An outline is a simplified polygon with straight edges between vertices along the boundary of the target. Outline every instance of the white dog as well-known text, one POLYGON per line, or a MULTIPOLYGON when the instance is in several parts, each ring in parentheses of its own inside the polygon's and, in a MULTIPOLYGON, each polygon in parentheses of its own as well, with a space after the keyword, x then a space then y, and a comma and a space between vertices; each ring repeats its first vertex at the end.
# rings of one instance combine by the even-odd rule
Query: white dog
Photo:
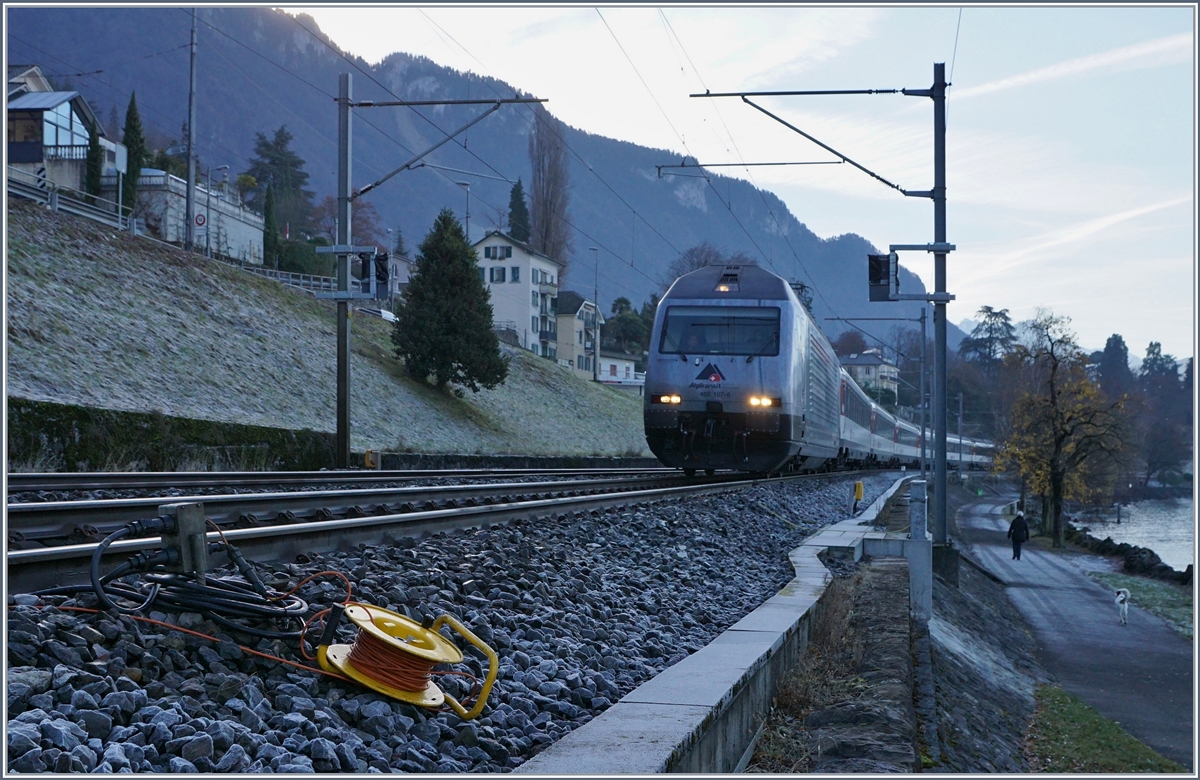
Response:
POLYGON ((1127 625, 1128 607, 1128 602, 1131 595, 1129 590, 1122 588, 1115 591, 1116 597, 1115 602, 1118 608, 1121 625, 1127 625))

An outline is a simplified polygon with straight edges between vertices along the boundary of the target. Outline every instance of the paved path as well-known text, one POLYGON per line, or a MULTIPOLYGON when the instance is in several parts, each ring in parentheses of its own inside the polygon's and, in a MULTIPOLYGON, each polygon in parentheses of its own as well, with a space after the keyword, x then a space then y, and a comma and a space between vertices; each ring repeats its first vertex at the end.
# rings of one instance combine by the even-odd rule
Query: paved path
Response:
POLYGON ((1191 770, 1193 766, 1193 646, 1159 618, 1131 603, 1127 626, 1120 625, 1113 593, 1085 574, 1078 555, 1049 552, 1025 544, 1020 562, 1012 560, 1011 544, 1006 537, 1009 521, 1001 517, 999 501, 986 501, 962 508, 957 519, 961 539, 985 567, 1008 585, 1007 592, 1038 640, 1040 663, 1062 686, 1152 748, 1191 770))

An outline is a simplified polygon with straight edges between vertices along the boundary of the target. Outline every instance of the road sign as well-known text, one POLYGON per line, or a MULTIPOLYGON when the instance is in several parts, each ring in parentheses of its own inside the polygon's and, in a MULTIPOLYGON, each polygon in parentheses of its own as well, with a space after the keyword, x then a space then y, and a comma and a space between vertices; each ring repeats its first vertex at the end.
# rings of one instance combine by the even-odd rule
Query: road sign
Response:
POLYGON ((166 154, 170 156, 182 156, 186 154, 187 149, 186 145, 171 146, 166 150, 166 154))
POLYGON ((197 213, 195 217, 195 222, 197 226, 203 226, 206 222, 206 218, 204 214, 197 213))

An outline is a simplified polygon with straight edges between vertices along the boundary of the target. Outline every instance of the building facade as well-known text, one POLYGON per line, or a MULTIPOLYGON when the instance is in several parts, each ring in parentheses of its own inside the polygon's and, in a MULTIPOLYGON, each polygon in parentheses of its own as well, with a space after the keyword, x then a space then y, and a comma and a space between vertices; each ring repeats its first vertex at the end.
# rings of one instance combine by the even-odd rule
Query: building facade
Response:
POLYGON ((599 367, 598 378, 600 382, 624 389, 635 391, 641 394, 645 383, 645 373, 635 371, 636 357, 619 351, 601 348, 599 355, 599 367))
POLYGON ((521 346, 541 356, 552 359, 558 359, 558 277, 563 265, 539 252, 528 245, 498 231, 490 231, 474 245, 483 282, 490 292, 493 309, 493 328, 501 334, 510 336, 521 346))
POLYGON ((597 358, 596 349, 600 329, 605 321, 594 302, 573 291, 563 291, 558 298, 558 361, 560 365, 577 373, 581 378, 592 379, 597 358))
POLYGON ((863 388, 872 387, 886 391, 890 391, 894 394, 898 393, 898 387, 899 369, 894 365, 885 361, 877 349, 869 349, 862 353, 853 354, 839 358, 842 365, 856 382, 863 388))
POLYGON ((76 91, 56 91, 36 65, 9 66, 7 90, 7 163, 10 168, 23 174, 23 180, 37 182, 39 186, 51 186, 82 192, 85 188, 86 159, 90 133, 95 131, 105 156, 104 168, 106 172, 124 171, 126 162, 125 147, 105 137, 105 130, 81 94, 76 91))
MULTIPOLYGON (((211 192, 202 179, 195 185, 195 247, 198 251, 252 265, 261 265, 263 261, 263 216, 245 207, 237 193, 224 183, 213 183, 211 192)), ((138 192, 134 215, 144 221, 149 232, 160 240, 181 245, 185 240, 187 181, 158 169, 142 168, 138 183, 138 192)), ((106 198, 116 198, 117 178, 110 175, 103 178, 102 195, 106 198)))

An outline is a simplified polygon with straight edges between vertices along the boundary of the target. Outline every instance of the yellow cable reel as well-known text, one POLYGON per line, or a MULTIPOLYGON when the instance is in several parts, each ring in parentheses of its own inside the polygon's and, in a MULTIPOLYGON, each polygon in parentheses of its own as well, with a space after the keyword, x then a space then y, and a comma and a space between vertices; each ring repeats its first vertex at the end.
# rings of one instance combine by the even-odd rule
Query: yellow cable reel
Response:
POLYGON ((362 604, 334 605, 326 621, 325 629, 317 649, 317 658, 321 667, 327 671, 341 674, 385 696, 422 707, 435 708, 447 704, 461 719, 468 720, 478 717, 485 705, 498 673, 498 657, 492 649, 452 616, 443 613, 427 628, 407 617, 377 606, 362 604), (468 712, 452 695, 445 693, 430 680, 421 690, 405 690, 373 678, 365 671, 355 667, 350 658, 355 645, 331 644, 343 613, 358 629, 389 648, 412 657, 417 663, 454 665, 463 662, 463 653, 437 631, 446 624, 488 657, 489 670, 474 706, 468 712))

